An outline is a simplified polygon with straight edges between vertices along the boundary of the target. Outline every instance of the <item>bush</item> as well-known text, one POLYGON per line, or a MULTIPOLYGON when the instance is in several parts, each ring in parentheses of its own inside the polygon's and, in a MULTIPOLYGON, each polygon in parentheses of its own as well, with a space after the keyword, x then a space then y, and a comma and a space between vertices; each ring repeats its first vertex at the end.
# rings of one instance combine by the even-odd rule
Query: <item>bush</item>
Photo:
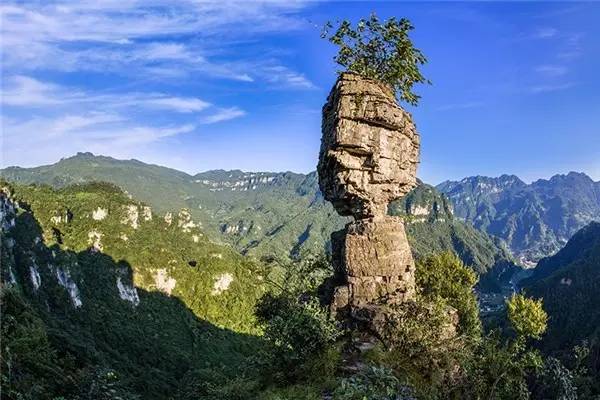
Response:
POLYGON ((342 72, 346 71, 353 72, 365 77, 375 79, 390 86, 399 96, 401 100, 415 106, 421 97, 412 92, 412 88, 415 83, 430 83, 420 72, 420 66, 428 62, 422 52, 414 47, 409 37, 409 32, 414 29, 410 21, 404 18, 398 20, 393 17, 382 23, 374 13, 367 19, 360 19, 355 29, 348 20, 340 21, 334 34, 329 35, 329 30, 334 27, 330 21, 325 25, 322 36, 340 48, 334 60, 344 68, 342 72))
POLYGON ((528 298, 520 294, 514 294, 507 303, 508 318, 517 335, 521 337, 528 338, 540 339, 542 334, 546 331, 548 317, 542 306, 542 301, 528 298))
POLYGON ((302 302, 283 294, 276 296, 267 293, 257 304, 256 312, 257 318, 264 328, 264 336, 269 346, 263 362, 266 368, 272 371, 271 378, 277 383, 297 381, 312 376, 311 372, 318 370, 317 378, 324 378, 323 374, 331 376, 335 371, 338 354, 331 348, 341 333, 333 322, 329 318, 327 312, 320 307, 317 300, 312 298, 302 302))
POLYGON ((459 259, 457 255, 451 252, 445 252, 427 257, 417 263, 416 274, 416 281, 424 296, 430 298, 438 297, 457 310, 459 317, 459 333, 474 337, 480 335, 482 330, 477 300, 472 289, 477 283, 477 275, 459 259))
POLYGON ((390 368, 371 366, 364 369, 357 374, 347 378, 343 379, 333 393, 333 400, 362 400, 366 399, 373 400, 392 400, 413 399, 412 390, 407 386, 402 384, 390 368))

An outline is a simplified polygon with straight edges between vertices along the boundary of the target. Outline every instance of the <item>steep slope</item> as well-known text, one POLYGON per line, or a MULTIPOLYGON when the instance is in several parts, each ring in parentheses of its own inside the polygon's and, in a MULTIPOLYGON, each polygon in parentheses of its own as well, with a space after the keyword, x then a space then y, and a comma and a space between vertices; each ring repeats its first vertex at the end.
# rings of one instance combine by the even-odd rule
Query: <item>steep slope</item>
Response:
POLYGON ((559 250, 576 231, 591 221, 600 221, 600 182, 595 182, 585 174, 572 172, 566 175, 557 175, 548 180, 539 180, 527 185, 515 176, 504 175, 498 178, 478 177, 465 178, 459 182, 445 182, 437 186, 438 190, 448 195, 453 204, 456 216, 466 220, 478 228, 503 239, 509 244, 511 250, 524 265, 533 266, 541 258, 559 250))
POLYGON ((555 255, 541 260, 532 277, 524 282, 526 292, 533 296, 543 298, 544 302, 544 308, 550 316, 548 331, 543 341, 544 346, 550 350, 568 349, 584 340, 597 345, 600 338, 600 223, 593 222, 580 230, 569 241, 566 246, 555 255))
MULTIPOLYGON (((45 183, 60 186, 70 183, 98 180, 112 182, 162 213, 186 207, 208 236, 213 240, 231 244, 242 253, 259 258, 266 256, 289 256, 296 258, 311 253, 319 253, 328 247, 331 232, 342 228, 347 220, 339 216, 323 198, 318 188, 316 174, 227 171, 220 170, 204 172, 193 176, 166 168, 145 164, 135 160, 125 161, 83 153, 49 166, 27 169, 11 167, 1 171, 1 175, 12 181, 27 183, 45 183)), ((454 218, 447 202, 433 187, 422 184, 403 200, 390 206, 390 212, 405 216, 409 222, 407 229, 416 257, 421 257, 435 251, 455 250, 466 263, 483 273, 500 264, 500 260, 511 260, 500 242, 454 218)))
POLYGON ((170 399, 188 373, 205 368, 221 381, 237 375, 261 342, 252 334, 257 332, 253 312, 256 299, 266 290, 261 266, 248 261, 235 250, 208 242, 184 211, 166 218, 156 216, 149 207, 132 200, 119 189, 107 184, 88 184, 56 190, 46 187, 28 187, 0 182, 1 251, 2 337, 3 342, 2 373, 3 397, 53 399, 57 397, 81 398, 133 398, 170 399))
POLYGON ((391 204, 389 210, 391 214, 405 216, 406 228, 415 257, 420 258, 451 249, 457 253, 466 264, 472 266, 481 277, 480 288, 486 290, 499 291, 501 287, 506 285, 514 273, 520 270, 512 261, 512 257, 506 246, 502 241, 482 233, 469 224, 464 223, 454 217, 451 206, 446 196, 442 195, 432 186, 419 182, 418 186, 404 198, 391 204))

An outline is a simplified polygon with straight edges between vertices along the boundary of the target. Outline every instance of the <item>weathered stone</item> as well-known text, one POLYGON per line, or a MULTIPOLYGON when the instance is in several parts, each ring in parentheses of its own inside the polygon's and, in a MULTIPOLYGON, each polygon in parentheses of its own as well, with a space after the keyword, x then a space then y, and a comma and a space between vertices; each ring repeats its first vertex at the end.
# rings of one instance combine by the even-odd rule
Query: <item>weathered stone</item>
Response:
POLYGON ((343 263, 346 268, 347 275, 356 277, 367 276, 403 276, 408 273, 412 276, 414 262, 404 229, 403 223, 400 217, 385 216, 381 217, 358 220, 347 225, 347 235, 345 239, 345 248, 343 254, 343 263))
POLYGON ((355 220, 331 236, 334 273, 332 290, 329 298, 331 310, 346 310, 343 315, 361 315, 361 309, 369 308, 369 315, 376 314, 381 304, 397 304, 413 299, 415 293, 414 262, 401 218, 387 215, 387 207, 390 202, 404 195, 416 185, 416 171, 419 153, 419 138, 410 115, 397 105, 393 91, 388 87, 374 80, 366 79, 354 74, 346 73, 341 75, 333 88, 323 109, 322 139, 318 170, 320 187, 326 199, 332 202, 339 214, 354 216, 355 220))
POLYGON ((389 202, 403 196, 416 186, 416 171, 419 155, 419 136, 409 114, 396 104, 393 91, 386 86, 374 80, 363 78, 355 74, 346 73, 341 75, 333 89, 323 110, 322 130, 323 134, 318 168, 320 188, 327 200, 331 201, 340 215, 352 215, 357 219, 385 214, 389 202))

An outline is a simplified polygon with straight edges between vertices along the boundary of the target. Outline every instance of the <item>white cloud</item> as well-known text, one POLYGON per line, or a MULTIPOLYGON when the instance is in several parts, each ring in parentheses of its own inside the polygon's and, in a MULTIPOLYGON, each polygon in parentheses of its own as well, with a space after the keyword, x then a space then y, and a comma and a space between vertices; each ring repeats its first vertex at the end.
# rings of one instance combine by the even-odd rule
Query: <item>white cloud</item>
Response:
POLYGON ((552 92, 566 90, 573 87, 577 84, 573 82, 568 82, 564 83, 554 84, 542 85, 534 86, 529 89, 530 92, 535 94, 552 92))
POLYGON ((541 65, 537 67, 536 66, 535 71, 538 73, 547 77, 556 77, 565 75, 568 71, 567 67, 563 65, 541 65))
POLYGON ((0 6, 0 34, 2 38, 4 68, 21 72, 25 70, 41 70, 113 72, 129 76, 155 74, 161 78, 203 74, 209 76, 252 83, 253 78, 247 71, 248 61, 241 63, 235 61, 236 53, 229 54, 227 58, 215 56, 230 44, 268 32, 279 32, 298 28, 305 23, 295 15, 306 3, 299 1, 210 2, 190 0, 171 2, 166 0, 138 1, 131 0, 115 1, 58 1, 43 3, 23 3, 14 1, 0 6))
POLYGON ((291 70, 285 66, 279 65, 274 65, 272 66, 268 65, 258 69, 263 77, 263 79, 277 87, 282 88, 311 89, 317 88, 314 84, 302 74, 291 70))
POLYGON ((192 132, 197 128, 191 124, 159 126, 148 126, 128 119, 120 115, 104 113, 87 113, 85 114, 68 114, 51 117, 35 117, 24 121, 3 117, 1 122, 3 131, 2 158, 2 166, 15 165, 27 165, 53 162, 66 154, 73 154, 79 151, 90 151, 101 154, 111 154, 115 156, 124 156, 138 153, 142 147, 155 143, 165 138, 192 132))
POLYGON ((233 108, 228 108, 219 110, 214 114, 203 118, 202 123, 207 124, 211 124, 215 123, 229 120, 240 117, 246 115, 245 111, 242 110, 236 107, 231 107, 233 108))
POLYGON ((76 106, 101 109, 140 108, 161 109, 184 113, 200 112, 211 106, 210 103, 199 98, 170 96, 166 94, 153 92, 148 93, 138 92, 133 92, 102 94, 89 93, 81 90, 40 81, 30 77, 20 75, 8 79, 8 86, 2 89, 1 98, 2 105, 22 107, 76 106))
POLYGON ((9 79, 10 88, 3 88, 0 95, 2 104, 13 106, 43 106, 63 104, 73 97, 73 93, 66 93, 61 90, 59 86, 49 83, 42 82, 27 76, 18 75, 9 79), (57 96, 56 93, 62 93, 62 96, 57 96))
POLYGON ((556 36, 559 32, 557 29, 550 27, 540 27, 542 28, 538 28, 534 34, 534 38, 542 39, 546 39, 551 38, 556 36))

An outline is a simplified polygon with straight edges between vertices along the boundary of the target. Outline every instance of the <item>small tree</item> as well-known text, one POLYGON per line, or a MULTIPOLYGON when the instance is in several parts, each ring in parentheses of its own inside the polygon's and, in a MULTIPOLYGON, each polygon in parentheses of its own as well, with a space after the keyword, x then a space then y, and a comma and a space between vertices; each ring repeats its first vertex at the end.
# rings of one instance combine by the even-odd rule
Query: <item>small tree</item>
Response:
POLYGON ((542 306, 542 301, 528 298, 520 294, 514 294, 507 303, 508 318, 513 328, 519 337, 539 339, 546 330, 548 317, 542 306))
POLYGON ((360 19, 355 29, 347 19, 336 23, 337 28, 334 34, 330 34, 330 30, 335 26, 331 22, 327 22, 323 30, 322 36, 340 48, 334 60, 345 69, 342 72, 348 71, 356 73, 365 77, 375 79, 391 86, 401 100, 415 106, 421 97, 412 91, 414 83, 431 83, 420 73, 420 66, 428 62, 421 51, 413 46, 409 33, 414 28, 408 19, 403 18, 399 20, 393 17, 381 23, 374 12, 368 19, 360 19))

